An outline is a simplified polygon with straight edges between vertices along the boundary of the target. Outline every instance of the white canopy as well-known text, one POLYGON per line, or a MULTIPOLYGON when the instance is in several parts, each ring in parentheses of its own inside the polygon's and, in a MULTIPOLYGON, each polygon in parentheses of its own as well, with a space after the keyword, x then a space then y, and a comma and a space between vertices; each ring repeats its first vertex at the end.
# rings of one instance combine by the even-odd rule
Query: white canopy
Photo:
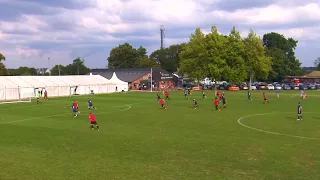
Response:
POLYGON ((114 71, 112 78, 111 76, 110 82, 116 85, 118 91, 128 91, 128 82, 123 81, 118 78, 115 72, 114 71))

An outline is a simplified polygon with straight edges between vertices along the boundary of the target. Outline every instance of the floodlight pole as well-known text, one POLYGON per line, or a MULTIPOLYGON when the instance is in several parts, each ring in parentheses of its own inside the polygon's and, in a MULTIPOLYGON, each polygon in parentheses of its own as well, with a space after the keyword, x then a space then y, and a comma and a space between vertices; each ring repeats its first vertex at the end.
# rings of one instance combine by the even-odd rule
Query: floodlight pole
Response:
POLYGON ((151 67, 151 77, 150 75, 151 79, 150 77, 151 81, 151 93, 152 91, 152 76, 153 72, 151 67))
MULTIPOLYGON (((50 58, 48 58, 48 69, 49 71, 50 58)), ((49 76, 51 76, 51 72, 49 72, 49 76)), ((44 71, 44 73, 45 73, 45 72, 44 71)))
POLYGON ((60 75, 60 64, 58 64, 58 65, 59 77, 60 75))

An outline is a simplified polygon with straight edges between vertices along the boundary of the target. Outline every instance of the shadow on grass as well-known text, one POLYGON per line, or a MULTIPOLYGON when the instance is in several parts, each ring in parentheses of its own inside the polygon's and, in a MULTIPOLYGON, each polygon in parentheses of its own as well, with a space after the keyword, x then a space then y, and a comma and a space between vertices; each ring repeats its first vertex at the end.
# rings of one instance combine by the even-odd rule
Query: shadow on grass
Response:
POLYGON ((293 117, 286 117, 287 119, 291 119, 295 120, 295 118, 293 117))

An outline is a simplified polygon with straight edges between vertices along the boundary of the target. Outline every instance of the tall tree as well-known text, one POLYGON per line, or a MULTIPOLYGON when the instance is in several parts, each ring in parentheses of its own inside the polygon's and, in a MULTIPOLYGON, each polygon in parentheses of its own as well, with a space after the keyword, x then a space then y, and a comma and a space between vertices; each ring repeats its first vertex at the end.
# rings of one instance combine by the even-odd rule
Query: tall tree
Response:
POLYGON ((223 75, 225 79, 226 80, 230 82, 241 82, 247 79, 247 71, 245 62, 244 58, 245 50, 245 45, 239 31, 237 31, 235 27, 233 27, 229 35, 226 37, 227 43, 225 46, 226 52, 225 56, 226 62, 226 66, 224 71, 224 75, 223 75))
POLYGON ((314 65, 319 72, 320 69, 320 57, 319 57, 314 61, 314 65))
POLYGON ((149 59, 148 57, 145 57, 141 59, 138 61, 138 63, 137 67, 140 68, 155 68, 159 67, 159 63, 158 65, 157 61, 149 59))
POLYGON ((269 76, 269 80, 276 81, 281 81, 283 77, 288 75, 292 76, 297 75, 301 75, 303 71, 302 70, 300 61, 295 57, 295 49, 297 46, 298 41, 297 41, 292 38, 286 38, 282 35, 278 33, 274 32, 264 34, 263 39, 264 45, 266 49, 266 55, 272 58, 272 71, 269 76))
POLYGON ((88 74, 91 70, 87 67, 85 66, 84 61, 84 60, 79 59, 81 58, 75 58, 77 59, 73 60, 73 63, 68 65, 64 68, 65 73, 69 75, 83 75, 88 74))
POLYGON ((181 44, 178 44, 172 45, 167 48, 161 49, 159 49, 151 53, 150 58, 151 59, 157 61, 163 69, 169 72, 176 72, 179 67, 180 57, 179 59, 179 54, 182 50, 182 49, 185 44, 185 43, 181 44))
POLYGON ((4 61, 6 59, 4 55, 1 53, 0 54, 0 61, 4 61))
POLYGON ((200 80, 206 77, 208 72, 204 70, 208 68, 206 68, 204 59, 209 57, 208 56, 208 52, 206 48, 206 37, 204 33, 202 32, 200 28, 197 28, 194 34, 191 34, 190 39, 190 40, 183 48, 180 54, 180 64, 179 73, 182 74, 187 74, 193 79, 200 80))
POLYGON ((249 87, 251 88, 251 85, 253 76, 258 77, 256 78, 266 79, 268 76, 272 68, 272 62, 271 58, 266 56, 263 41, 255 34, 253 30, 250 30, 249 34, 248 35, 244 40, 245 48, 245 52, 244 57, 246 64, 248 75, 249 75, 250 85, 249 87))
POLYGON ((61 65, 56 65, 52 68, 50 72, 51 72, 51 75, 59 75, 59 71, 60 73, 60 75, 67 75, 66 67, 60 64, 61 65))
POLYGON ((226 72, 230 69, 227 69, 227 63, 225 58, 227 54, 226 48, 227 44, 227 37, 223 35, 218 32, 218 28, 216 26, 212 26, 211 31, 210 33, 206 35, 206 46, 204 47, 207 51, 206 55, 204 55, 208 57, 204 58, 203 69, 206 73, 206 77, 209 77, 216 82, 222 79, 223 75, 229 75, 230 73, 226 72))
POLYGON ((133 68, 137 66, 139 60, 147 56, 147 52, 145 48, 142 47, 142 46, 137 49, 136 49, 128 43, 123 43, 125 44, 120 45, 117 47, 113 48, 110 52, 110 54, 107 60, 108 60, 108 68, 133 68))
POLYGON ((0 54, 0 74, 1 76, 8 75, 8 71, 6 67, 5 66, 2 61, 5 61, 6 58, 5 57, 1 52, 0 54))

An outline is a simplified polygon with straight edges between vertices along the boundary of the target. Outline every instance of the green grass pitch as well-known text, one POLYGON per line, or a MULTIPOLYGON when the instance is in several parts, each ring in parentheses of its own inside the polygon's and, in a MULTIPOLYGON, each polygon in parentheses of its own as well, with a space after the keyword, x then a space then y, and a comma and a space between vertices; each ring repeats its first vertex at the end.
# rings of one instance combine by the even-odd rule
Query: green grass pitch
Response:
POLYGON ((144 93, 134 92, 123 94, 93 95, 89 97, 97 108, 95 112, 101 131, 92 131, 89 127, 87 104, 87 96, 55 98, 44 101, 40 104, 33 103, 5 104, 0 105, 0 180, 163 180, 277 180, 311 180, 320 179, 320 92, 309 92, 309 98, 301 101, 298 91, 282 91, 281 97, 277 99, 275 91, 267 93, 271 104, 263 104, 262 92, 257 92, 252 95, 253 101, 248 102, 246 92, 226 92, 228 103, 227 108, 217 112, 213 110, 213 91, 207 91, 208 100, 202 100, 201 92, 192 92, 199 104, 199 108, 195 110, 191 100, 185 100, 182 92, 171 92, 171 101, 167 103, 167 110, 160 109, 160 105, 156 102, 156 93, 144 93), (74 100, 79 102, 80 114, 76 119, 72 116, 71 105, 74 100), (297 106, 298 100, 302 102, 304 112, 302 121, 297 121, 297 106))

